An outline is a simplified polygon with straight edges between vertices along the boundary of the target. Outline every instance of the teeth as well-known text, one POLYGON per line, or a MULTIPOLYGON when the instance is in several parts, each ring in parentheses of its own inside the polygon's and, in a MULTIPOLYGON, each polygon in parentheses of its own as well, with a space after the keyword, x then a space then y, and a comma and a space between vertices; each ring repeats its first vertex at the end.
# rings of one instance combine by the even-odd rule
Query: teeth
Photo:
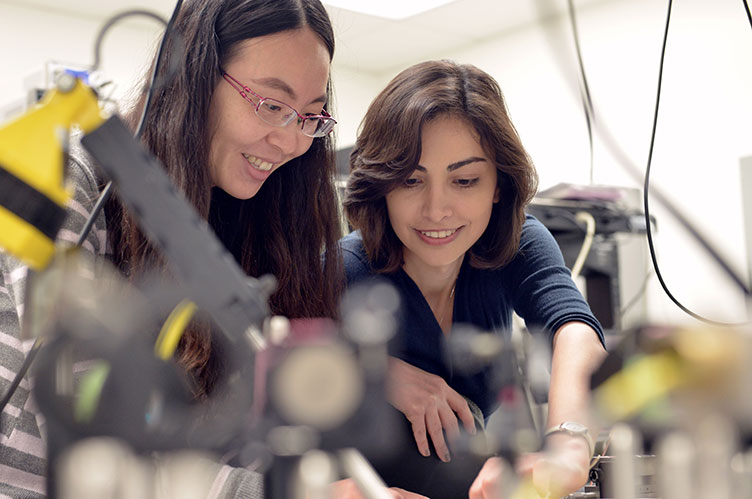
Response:
POLYGON ((244 157, 248 162, 250 164, 257 169, 261 171, 268 171, 272 169, 273 163, 268 162, 247 154, 243 154, 244 157))
POLYGON ((456 232, 456 230, 443 230, 441 231, 421 231, 421 235, 422 234, 427 237, 437 239, 442 239, 450 236, 456 232))

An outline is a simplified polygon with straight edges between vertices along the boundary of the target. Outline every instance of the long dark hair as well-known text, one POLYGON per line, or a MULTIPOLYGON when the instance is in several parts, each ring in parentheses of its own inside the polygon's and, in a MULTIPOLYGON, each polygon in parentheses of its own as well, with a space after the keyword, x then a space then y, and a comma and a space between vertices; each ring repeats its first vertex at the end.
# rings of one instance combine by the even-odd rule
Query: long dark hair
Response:
POLYGON ((524 209, 537 190, 537 174, 509 117, 501 90, 493 78, 475 66, 447 61, 429 61, 411 66, 396 76, 371 104, 362 122, 356 144, 350 156, 350 169, 344 202, 345 212, 351 225, 361 231, 364 247, 376 271, 387 273, 397 270, 402 263, 402 244, 389 223, 385 198, 386 194, 403 183, 414 171, 421 157, 421 134, 423 125, 441 116, 449 115, 465 120, 479 135, 481 144, 489 158, 493 160, 498 172, 499 202, 494 204, 488 227, 469 251, 469 263, 478 268, 498 268, 509 262, 517 252, 525 216, 524 209))
MULTIPOLYGON (((307 27, 317 33, 333 57, 334 35, 328 15, 319 0, 189 0, 184 3, 173 29, 182 36, 183 51, 168 41, 162 66, 167 73, 172 58, 178 58, 178 73, 154 93, 141 139, 163 164, 171 179, 213 229, 248 275, 255 276, 271 273, 277 278, 278 288, 270 300, 272 312, 290 317, 336 317, 338 299, 343 281, 336 243, 341 234, 334 186, 335 164, 332 136, 316 138, 306 153, 290 161, 268 178, 258 193, 249 200, 238 200, 212 187, 208 169, 210 139, 208 127, 209 108, 213 93, 221 77, 220 69, 233 57, 241 42, 251 38, 307 27)), ((165 266, 157 250, 151 245, 116 196, 106 206, 108 229, 115 264, 132 279, 156 268, 164 272, 165 266)), ((211 336, 208 329, 196 326, 185 332, 178 351, 178 361, 194 375, 197 396, 208 394, 220 368, 211 354, 211 336)), ((125 117, 134 130, 144 105, 147 89, 145 84, 135 106, 125 117)), ((331 88, 326 90, 331 104, 331 88)))

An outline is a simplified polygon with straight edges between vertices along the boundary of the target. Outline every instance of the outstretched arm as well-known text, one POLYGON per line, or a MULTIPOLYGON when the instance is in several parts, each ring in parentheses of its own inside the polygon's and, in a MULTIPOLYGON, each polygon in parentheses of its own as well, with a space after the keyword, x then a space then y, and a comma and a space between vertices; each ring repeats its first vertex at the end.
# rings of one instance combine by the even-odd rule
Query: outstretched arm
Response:
MULTIPOLYGON (((549 389, 549 406, 547 428, 552 428, 566 421, 576 422, 587 426, 592 437, 598 434, 590 410, 590 375, 602 361, 606 354, 597 334, 590 326, 580 322, 568 322, 557 330, 554 337, 551 381, 549 389)), ((530 478, 535 488, 542 492, 549 492, 556 496, 572 493, 584 485, 588 478, 590 458, 590 448, 585 438, 560 433, 547 436, 544 451, 521 456, 516 465, 516 470, 519 475, 530 478)), ((499 458, 492 458, 486 463, 470 489, 470 499, 497 497, 501 486, 503 463, 499 458)))

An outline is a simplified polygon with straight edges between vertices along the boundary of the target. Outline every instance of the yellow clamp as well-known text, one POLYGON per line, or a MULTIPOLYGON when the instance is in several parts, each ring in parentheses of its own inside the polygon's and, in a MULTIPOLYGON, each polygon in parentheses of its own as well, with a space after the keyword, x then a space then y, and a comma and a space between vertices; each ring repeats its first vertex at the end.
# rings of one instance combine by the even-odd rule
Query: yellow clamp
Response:
POLYGON ((653 403, 663 399, 679 386, 686 382, 686 372, 682 361, 675 351, 668 349, 648 355, 637 355, 620 371, 612 376, 594 391, 594 401, 600 410, 612 421, 625 421, 635 416, 648 406, 653 403))
POLYGON ((77 125, 85 132, 91 132, 104 121, 94 91, 72 75, 65 74, 61 78, 57 88, 48 92, 40 104, 31 111, 0 128, 0 249, 5 249, 36 270, 44 269, 54 253, 54 239, 65 217, 65 205, 72 195, 64 187, 64 171, 62 142, 60 134, 68 134, 73 125, 77 125))

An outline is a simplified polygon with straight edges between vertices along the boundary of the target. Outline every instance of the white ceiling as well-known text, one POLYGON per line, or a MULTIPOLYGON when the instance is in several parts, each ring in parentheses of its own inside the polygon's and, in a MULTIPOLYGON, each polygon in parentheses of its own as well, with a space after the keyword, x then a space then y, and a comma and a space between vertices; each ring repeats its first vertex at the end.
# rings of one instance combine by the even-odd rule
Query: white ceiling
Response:
MULTIPOLYGON (((450 3, 406 19, 397 21, 360 14, 344 9, 326 6, 334 24, 337 44, 335 64, 363 71, 378 73, 423 59, 439 57, 445 51, 466 46, 516 28, 538 22, 542 19, 563 13, 566 9, 566 0, 456 0, 450 3)), ((146 6, 144 1, 120 0, 0 0, 3 3, 14 4, 28 8, 32 7, 90 18, 105 19, 114 13, 133 8, 145 8, 169 16, 175 4, 175 0, 150 0, 146 6)), ((577 0, 575 4, 577 8, 606 0, 577 0)))

